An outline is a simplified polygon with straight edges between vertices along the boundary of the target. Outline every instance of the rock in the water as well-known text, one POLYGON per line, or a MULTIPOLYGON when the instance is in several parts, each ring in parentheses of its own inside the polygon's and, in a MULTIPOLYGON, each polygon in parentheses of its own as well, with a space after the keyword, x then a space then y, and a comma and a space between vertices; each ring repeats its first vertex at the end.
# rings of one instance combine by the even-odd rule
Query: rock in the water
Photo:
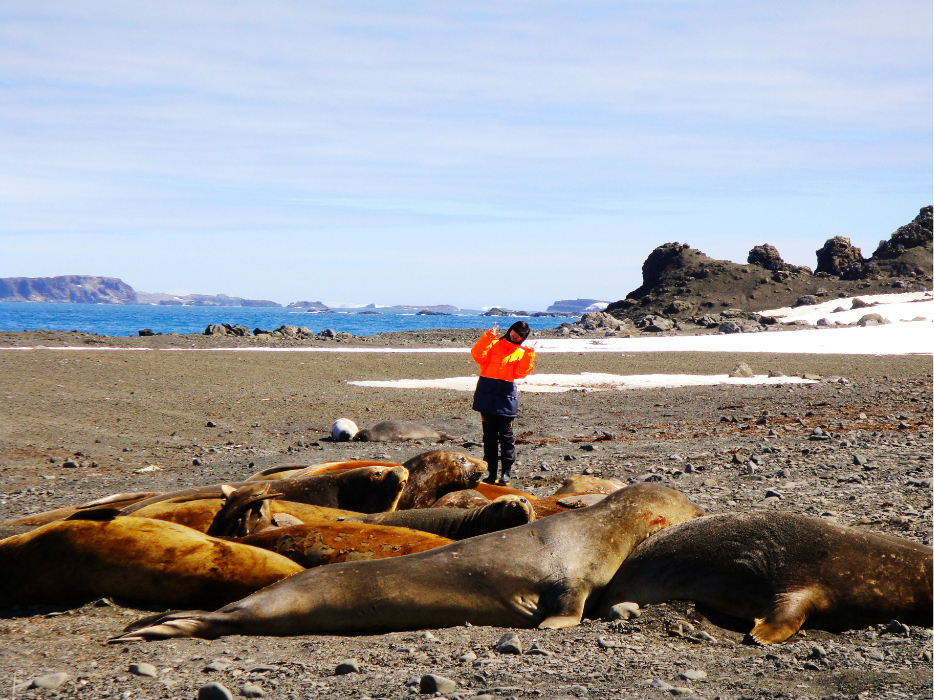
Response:
POLYGON ((201 686, 198 691, 198 700, 234 700, 230 690, 220 683, 213 682, 201 686))

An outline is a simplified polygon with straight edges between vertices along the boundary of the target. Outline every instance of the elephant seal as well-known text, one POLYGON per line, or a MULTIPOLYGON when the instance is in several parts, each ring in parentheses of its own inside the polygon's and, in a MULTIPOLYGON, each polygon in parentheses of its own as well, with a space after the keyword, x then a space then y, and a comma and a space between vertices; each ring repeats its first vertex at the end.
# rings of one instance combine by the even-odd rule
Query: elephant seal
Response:
POLYGON ((441 497, 452 491, 475 488, 479 483, 481 477, 487 469, 486 462, 455 452, 435 450, 418 455, 402 464, 409 473, 409 480, 399 500, 397 509, 402 510, 418 508, 428 508, 441 497))
POLYGON ((473 488, 491 501, 499 497, 506 495, 515 495, 526 498, 531 501, 536 499, 535 495, 514 488, 492 484, 482 481, 473 488))
POLYGON ((409 421, 399 420, 385 420, 377 423, 368 429, 359 430, 353 437, 353 441, 399 441, 421 439, 437 441, 453 440, 453 436, 437 431, 426 425, 409 421))
POLYGON ((357 522, 409 528, 438 535, 453 540, 461 540, 530 523, 536 519, 531 505, 526 499, 515 496, 506 496, 483 507, 471 509, 455 508, 436 508, 407 510, 358 516, 350 520, 357 522))
POLYGON ((464 489, 450 492, 436 501, 429 507, 434 508, 458 508, 471 509, 483 507, 490 504, 490 500, 474 489, 464 489))
POLYGON ((712 515, 677 525, 648 539, 629 556, 605 591, 594 612, 604 616, 614 604, 626 601, 647 604, 682 598, 752 624, 751 639, 763 644, 783 642, 805 625, 836 632, 894 620, 930 628, 932 621, 932 548, 904 540, 801 515, 773 512, 712 515))
POLYGON ((562 628, 577 625, 633 547, 653 532, 704 512, 679 493, 653 484, 637 484, 614 493, 595 506, 566 513, 509 530, 483 535, 418 554, 382 560, 345 563, 311 569, 213 612, 177 612, 149 618, 133 624, 111 642, 179 637, 215 638, 226 635, 368 634, 471 624, 523 628, 562 628))
MULTIPOLYGON (((227 502, 218 497, 180 503, 162 502, 152 504, 132 513, 130 517, 148 518, 172 522, 189 527, 203 533, 207 533, 227 502)), ((357 512, 330 508, 280 500, 267 500, 274 524, 278 516, 284 515, 296 518, 299 522, 308 523, 327 522, 359 516, 357 512)))
POLYGON ((582 475, 573 475, 566 478, 554 495, 582 494, 583 493, 598 493, 609 494, 624 487, 626 484, 618 479, 604 479, 597 477, 582 475))
POLYGON ((330 431, 331 439, 336 442, 350 441, 359 431, 358 427, 352 420, 345 418, 338 418, 332 425, 330 431))
POLYGON ((213 538, 178 524, 141 518, 116 517, 110 520, 71 520, 52 523, 32 531, 0 541, 0 608, 16 604, 67 604, 82 603, 101 597, 112 597, 143 604, 217 606, 235 600, 302 570, 301 566, 283 556, 257 548, 213 538))
POLYGON ((319 473, 326 471, 334 471, 372 466, 391 467, 400 466, 400 463, 395 463, 380 461, 360 460, 352 461, 336 461, 320 463, 312 465, 281 465, 264 470, 252 475, 245 480, 249 482, 258 481, 275 480, 319 473))
MULTIPOLYGON (((348 469, 274 481, 277 497, 286 500, 365 513, 379 512, 395 509, 408 480, 408 471, 403 467, 364 467, 357 469, 348 469)), ((208 486, 164 494, 138 502, 122 510, 122 515, 130 515, 146 506, 165 501, 180 502, 229 496, 229 490, 261 488, 268 482, 239 482, 239 483, 208 486)))
POLYGON ((133 493, 121 493, 108 496, 75 506, 68 506, 7 521, 0 523, 0 526, 39 526, 63 520, 84 510, 97 508, 103 506, 126 507, 157 495, 153 492, 137 492, 133 493))
POLYGON ((309 568, 349 561, 360 561, 400 556, 425 551, 449 544, 452 540, 424 532, 400 527, 342 522, 323 522, 315 524, 301 524, 288 527, 268 529, 258 533, 238 538, 236 542, 276 552, 290 559, 304 568, 309 568))

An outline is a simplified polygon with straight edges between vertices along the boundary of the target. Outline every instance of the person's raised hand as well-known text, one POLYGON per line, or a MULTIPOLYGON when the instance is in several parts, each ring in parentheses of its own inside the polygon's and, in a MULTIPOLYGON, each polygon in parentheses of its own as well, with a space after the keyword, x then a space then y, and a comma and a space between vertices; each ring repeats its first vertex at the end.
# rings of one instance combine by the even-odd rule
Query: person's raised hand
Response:
POLYGON ((495 320, 494 322, 491 331, 492 333, 496 334, 498 330, 498 324, 495 320))

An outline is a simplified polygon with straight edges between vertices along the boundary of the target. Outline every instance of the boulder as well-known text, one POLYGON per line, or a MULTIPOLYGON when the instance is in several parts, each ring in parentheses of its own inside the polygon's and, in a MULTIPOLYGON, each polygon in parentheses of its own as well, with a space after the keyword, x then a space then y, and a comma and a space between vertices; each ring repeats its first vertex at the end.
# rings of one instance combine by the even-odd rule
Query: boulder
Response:
POLYGON ((747 259, 748 263, 760 266, 771 271, 783 271, 787 270, 789 266, 783 261, 776 248, 769 244, 763 244, 752 248, 749 252, 747 259))
POLYGON ((213 335, 224 336, 228 335, 228 331, 226 327, 222 324, 211 324, 204 330, 204 335, 213 335))
MULTIPOLYGON (((857 269, 861 271, 864 260, 860 249, 852 245, 849 238, 841 236, 835 236, 825 242, 822 248, 816 251, 817 259, 816 273, 824 273, 839 277, 843 275, 845 271, 850 274, 857 269), (851 268, 855 263, 858 268, 851 268)), ((854 279, 859 277, 850 277, 854 279)))

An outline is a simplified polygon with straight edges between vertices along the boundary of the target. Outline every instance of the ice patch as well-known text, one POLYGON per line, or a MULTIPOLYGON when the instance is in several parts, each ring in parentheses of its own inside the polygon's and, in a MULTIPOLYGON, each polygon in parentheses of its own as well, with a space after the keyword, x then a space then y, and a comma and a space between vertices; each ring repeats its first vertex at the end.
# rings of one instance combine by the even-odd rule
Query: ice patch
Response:
POLYGON ((934 295, 930 292, 910 292, 912 293, 869 295, 833 299, 814 305, 795 307, 787 307, 759 312, 762 316, 772 316, 778 318, 780 322, 785 323, 802 320, 812 324, 825 317, 829 322, 854 323, 867 314, 876 313, 893 323, 906 322, 920 316, 928 321, 934 319, 934 295), (871 307, 851 308, 853 300, 857 298, 868 304, 879 304, 871 307), (846 311, 832 313, 836 308, 842 308, 846 311))
MULTIPOLYGON (((726 375, 651 374, 647 375, 617 375, 601 373, 583 373, 575 375, 549 374, 537 374, 515 381, 521 392, 544 393, 557 393, 571 391, 596 391, 638 389, 671 388, 690 386, 774 384, 809 384, 815 381, 792 377, 770 377, 763 375, 747 378, 732 378, 726 375)), ((476 388, 477 376, 434 379, 410 379, 379 381, 349 381, 351 385, 367 387, 420 389, 429 388, 471 392, 476 388)))

